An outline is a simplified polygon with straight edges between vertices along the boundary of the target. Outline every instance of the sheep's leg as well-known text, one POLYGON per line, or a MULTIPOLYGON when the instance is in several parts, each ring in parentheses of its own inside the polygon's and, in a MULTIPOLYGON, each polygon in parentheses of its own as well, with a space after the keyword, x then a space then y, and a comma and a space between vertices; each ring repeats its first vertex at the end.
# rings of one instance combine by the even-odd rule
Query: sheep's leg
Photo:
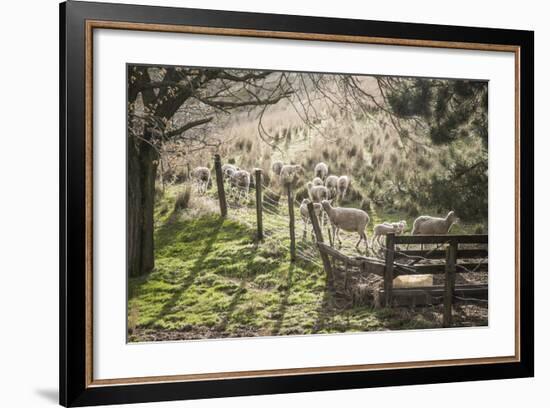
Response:
POLYGON ((336 231, 336 227, 333 223, 332 226, 332 243, 334 247, 335 245, 336 231))
POLYGON ((356 247, 357 250, 359 245, 363 239, 363 236, 360 232, 359 234, 359 238, 358 242, 357 242, 355 247, 356 247))

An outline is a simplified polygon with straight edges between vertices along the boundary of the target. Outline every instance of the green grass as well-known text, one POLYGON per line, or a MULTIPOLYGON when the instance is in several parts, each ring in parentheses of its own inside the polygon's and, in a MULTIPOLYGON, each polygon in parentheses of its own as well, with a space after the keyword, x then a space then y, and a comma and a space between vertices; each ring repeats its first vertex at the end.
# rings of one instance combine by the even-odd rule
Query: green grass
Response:
MULTIPOLYGON (((292 264, 289 259, 288 234, 283 231, 261 242, 255 240, 255 231, 252 227, 255 214, 253 207, 240 208, 238 216, 223 219, 215 212, 198 213, 192 209, 173 211, 177 189, 173 188, 157 200, 155 215, 156 222, 155 241, 155 269, 149 275, 138 278, 130 278, 128 292, 128 324, 130 341, 232 337, 267 335, 289 335, 397 329, 413 329, 438 327, 437 319, 429 313, 412 313, 406 310, 375 309, 369 306, 346 309, 338 308, 330 292, 326 290, 325 274, 322 268, 302 260, 292 264)), ((387 219, 396 220, 402 218, 402 214, 388 214, 371 211, 370 229, 376 223, 387 219)), ((298 222, 297 238, 301 240, 301 226, 298 222)))

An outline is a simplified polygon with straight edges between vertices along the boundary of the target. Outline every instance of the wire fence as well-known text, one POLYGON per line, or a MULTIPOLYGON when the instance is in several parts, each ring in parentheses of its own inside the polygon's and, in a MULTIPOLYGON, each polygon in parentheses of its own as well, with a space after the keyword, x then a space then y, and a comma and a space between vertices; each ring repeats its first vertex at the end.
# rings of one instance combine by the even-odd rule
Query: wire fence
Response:
MULTIPOLYGON (((290 218, 286 191, 277 190, 262 182, 262 210, 263 234, 270 244, 285 250, 289 249, 289 224, 290 218)), ((373 256, 384 259, 386 255, 387 248, 382 244, 375 248, 374 241, 370 240, 368 249, 363 246, 355 247, 359 239, 359 234, 341 231, 334 238, 331 225, 325 212, 321 211, 319 219, 325 241, 347 256, 373 256)), ((302 203, 294 197, 293 203, 294 207, 296 243, 295 250, 297 257, 318 267, 322 267, 318 249, 316 245, 309 217, 301 212, 302 203)), ((227 183, 228 206, 232 209, 231 216, 251 229, 257 228, 255 190, 241 186, 237 186, 227 183)), ((402 261, 394 261, 394 265, 405 271, 414 273, 416 264, 437 263, 430 255, 444 247, 447 243, 440 243, 429 249, 424 253, 411 255, 396 246, 394 250, 394 258, 402 261), (401 260, 406 259, 406 264, 401 260)), ((476 259, 476 264, 472 267, 470 262, 469 267, 457 262, 456 267, 467 281, 477 282, 476 277, 467 278, 467 274, 475 275, 484 263, 488 262, 488 257, 476 259)), ((410 244, 414 248, 423 248, 418 245, 410 244)))

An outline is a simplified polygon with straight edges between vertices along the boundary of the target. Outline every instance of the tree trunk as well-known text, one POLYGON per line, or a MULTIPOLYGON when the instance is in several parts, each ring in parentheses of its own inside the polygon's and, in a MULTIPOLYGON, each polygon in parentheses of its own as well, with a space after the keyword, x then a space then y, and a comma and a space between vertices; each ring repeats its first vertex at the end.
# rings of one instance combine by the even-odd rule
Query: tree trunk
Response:
POLYGON ((139 276, 151 272, 154 267, 154 221, 153 217, 154 209, 155 183, 158 155, 154 148, 145 142, 129 137, 128 144, 128 161, 127 186, 128 190, 127 213, 127 254, 128 272, 130 277, 139 276))

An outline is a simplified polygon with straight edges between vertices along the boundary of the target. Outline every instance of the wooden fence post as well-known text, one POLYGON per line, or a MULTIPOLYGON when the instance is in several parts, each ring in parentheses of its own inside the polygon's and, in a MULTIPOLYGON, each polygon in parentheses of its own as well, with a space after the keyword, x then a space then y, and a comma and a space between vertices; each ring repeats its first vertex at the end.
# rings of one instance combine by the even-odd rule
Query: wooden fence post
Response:
MULTIPOLYGON (((307 206, 309 215, 317 242, 324 243, 322 232, 320 225, 314 210, 314 204, 310 201, 307 206)), ((329 257, 326 253, 319 249, 325 271, 330 281, 332 281, 332 268, 329 257)))
POLYGON ((214 159, 215 170, 217 185, 218 194, 220 205, 221 216, 226 218, 227 212, 227 205, 225 193, 224 188, 224 183, 222 171, 221 159, 219 154, 215 154, 214 159))
POLYGON ((394 277, 393 275, 395 252, 395 234, 391 233, 386 235, 386 259, 385 266, 384 283, 385 303, 386 307, 392 306, 392 301, 393 281, 394 277))
POLYGON ((263 218, 262 195, 262 169, 255 169, 255 177, 256 199, 257 225, 257 236, 258 240, 263 240, 263 221, 262 216, 263 218))
POLYGON ((292 188, 289 182, 287 185, 288 204, 289 218, 290 242, 290 259, 293 263, 296 259, 296 253, 295 232, 295 228, 294 205, 294 200, 292 188))
POLYGON ((455 284, 457 251, 457 242, 452 240, 446 249, 446 262, 445 275, 444 298, 444 304, 443 327, 452 327, 452 308, 455 284))

